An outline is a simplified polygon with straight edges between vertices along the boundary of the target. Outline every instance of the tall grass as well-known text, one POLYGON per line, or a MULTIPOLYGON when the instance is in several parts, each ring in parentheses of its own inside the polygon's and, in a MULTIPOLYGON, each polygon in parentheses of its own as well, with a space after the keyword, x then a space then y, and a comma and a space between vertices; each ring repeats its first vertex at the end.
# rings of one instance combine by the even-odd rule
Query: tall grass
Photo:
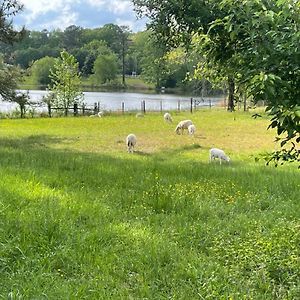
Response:
POLYGON ((285 166, 281 168, 267 167, 261 162, 255 162, 254 157, 273 148, 273 132, 266 131, 268 119, 253 120, 248 112, 232 114, 217 110, 207 111, 192 114, 173 114, 176 121, 191 117, 198 129, 195 137, 175 135, 173 126, 164 123, 161 114, 147 115, 142 119, 131 116, 111 116, 104 118, 80 118, 0 120, 0 298, 21 299, 275 299, 297 299, 300 293, 299 236, 299 201, 300 175, 295 166, 285 166), (213 146, 223 148, 231 157, 232 164, 208 163, 208 149, 213 146), (138 136, 137 152, 131 155, 126 152, 125 137, 132 132, 138 136))

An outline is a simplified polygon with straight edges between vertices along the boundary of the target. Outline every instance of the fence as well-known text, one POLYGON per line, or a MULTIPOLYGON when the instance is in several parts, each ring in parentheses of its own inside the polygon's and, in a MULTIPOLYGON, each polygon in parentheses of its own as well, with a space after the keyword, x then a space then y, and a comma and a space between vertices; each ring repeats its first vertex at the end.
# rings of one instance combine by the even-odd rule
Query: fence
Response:
MULTIPOLYGON (((83 115, 97 114, 98 112, 102 110, 100 102, 96 102, 93 107, 85 105, 79 106, 75 103, 72 108, 67 109, 62 107, 53 107, 50 105, 48 105, 48 114, 51 118, 53 110, 58 111, 63 111, 66 116, 70 111, 74 116, 83 115)), ((177 108, 172 110, 177 110, 178 112, 187 110, 192 113, 200 107, 207 107, 211 108, 216 104, 210 99, 205 100, 203 99, 197 99, 191 98, 188 100, 177 100, 177 108)), ((147 111, 160 111, 161 113, 166 110, 170 110, 169 108, 165 108, 163 101, 159 102, 159 109, 152 109, 148 108, 146 104, 146 100, 142 100, 140 103, 140 109, 141 113, 146 114, 147 111)), ((121 102, 120 109, 117 109, 118 112, 125 113, 126 111, 126 106, 125 102, 121 102)), ((152 100, 147 100, 149 104, 152 100)))
MULTIPOLYGON (((210 108, 224 99, 220 97, 216 98, 189 98, 177 100, 164 99, 160 100, 158 99, 146 98, 145 100, 131 99, 126 102, 124 101, 103 101, 103 104, 99 101, 89 105, 85 104, 79 105, 75 104, 71 107, 67 108, 54 106, 40 102, 32 103, 26 107, 26 112, 33 111, 37 114, 40 113, 51 117, 55 115, 69 115, 71 114, 75 116, 96 114, 100 111, 118 112, 123 114, 126 112, 135 112, 139 111, 144 114, 150 111, 155 111, 159 112, 168 111, 189 111, 192 113, 201 107, 208 107, 210 108), (105 107, 105 104, 110 107, 105 107)), ((15 104, 9 103, 5 104, 1 101, 0 107, 0 111, 3 111, 2 106, 7 113, 9 109, 10 104, 10 112, 19 107, 15 104)))

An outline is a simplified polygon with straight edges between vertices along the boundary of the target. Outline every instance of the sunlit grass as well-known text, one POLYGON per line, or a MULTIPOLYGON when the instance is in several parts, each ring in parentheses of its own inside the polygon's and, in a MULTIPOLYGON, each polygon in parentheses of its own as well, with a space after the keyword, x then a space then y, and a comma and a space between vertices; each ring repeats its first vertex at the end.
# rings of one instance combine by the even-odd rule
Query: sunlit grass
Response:
POLYGON ((114 115, 101 118, 67 118, 12 120, 1 120, 0 125, 0 298, 21 299, 231 299, 297 299, 299 292, 300 269, 299 264, 299 199, 300 181, 299 172, 293 164, 280 168, 266 167, 263 162, 255 162, 254 157, 260 153, 274 149, 274 132, 265 130, 268 124, 267 118, 253 119, 249 113, 237 112, 233 114, 220 110, 203 110, 194 114, 173 112, 174 124, 165 124, 161 114, 148 114, 143 118, 137 118, 133 115, 114 115), (197 130, 195 137, 175 135, 174 129, 178 121, 186 118, 194 120, 197 130), (208 163, 208 151, 210 147, 223 148, 233 161, 229 164, 208 163), (138 139, 135 153, 131 155, 126 152, 125 138, 128 133, 135 133, 138 139))

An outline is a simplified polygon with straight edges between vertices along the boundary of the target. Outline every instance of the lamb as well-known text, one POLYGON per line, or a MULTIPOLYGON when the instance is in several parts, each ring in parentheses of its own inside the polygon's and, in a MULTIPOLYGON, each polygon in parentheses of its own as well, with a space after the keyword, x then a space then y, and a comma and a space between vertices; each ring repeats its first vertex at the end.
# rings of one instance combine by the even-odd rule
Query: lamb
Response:
POLYGON ((213 148, 209 150, 209 159, 211 163, 212 159, 219 158, 220 162, 220 166, 221 164, 223 159, 224 160, 228 162, 230 161, 230 157, 227 156, 223 150, 215 148, 213 148))
POLYGON ((193 124, 188 126, 188 131, 189 135, 192 135, 193 136, 196 130, 195 124, 194 126, 193 124))
POLYGON ((164 114, 164 120, 167 122, 172 123, 173 121, 171 114, 167 112, 167 113, 164 114))
POLYGON ((136 145, 137 139, 135 135, 133 134, 129 134, 126 139, 126 143, 127 147, 129 153, 133 153, 134 151, 134 146, 136 145))
POLYGON ((104 112, 103 111, 99 111, 97 115, 98 115, 98 116, 100 119, 103 115, 104 117, 104 112))
POLYGON ((180 122, 179 122, 177 126, 176 127, 175 132, 178 134, 183 134, 184 130, 184 129, 188 129, 188 126, 193 125, 193 122, 190 120, 184 120, 180 122))

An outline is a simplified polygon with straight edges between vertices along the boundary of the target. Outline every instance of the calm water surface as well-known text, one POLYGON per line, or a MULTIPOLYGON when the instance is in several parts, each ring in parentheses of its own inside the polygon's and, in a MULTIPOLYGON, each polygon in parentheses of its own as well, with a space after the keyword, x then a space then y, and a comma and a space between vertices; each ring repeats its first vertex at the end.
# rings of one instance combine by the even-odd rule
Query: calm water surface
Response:
MULTIPOLYGON (((146 110, 158 111, 162 108, 164 110, 177 110, 179 105, 181 109, 189 109, 191 96, 186 96, 171 94, 151 94, 132 92, 84 92, 84 103, 89 107, 93 107, 95 103, 99 103, 102 110, 117 111, 122 109, 122 103, 124 103, 125 111, 140 110, 141 108, 141 101, 145 101, 146 110)), ((211 103, 212 106, 224 99, 221 95, 220 97, 208 97, 203 99, 199 97, 193 97, 194 99, 199 100, 199 106, 207 106, 211 103)), ((47 94, 47 91, 41 90, 29 90, 30 100, 36 102, 40 102, 43 96, 47 94)), ((0 103, 0 112, 8 112, 13 110, 18 107, 16 104, 2 101, 0 103)), ((41 106, 39 110, 46 110, 46 106, 41 106)))

